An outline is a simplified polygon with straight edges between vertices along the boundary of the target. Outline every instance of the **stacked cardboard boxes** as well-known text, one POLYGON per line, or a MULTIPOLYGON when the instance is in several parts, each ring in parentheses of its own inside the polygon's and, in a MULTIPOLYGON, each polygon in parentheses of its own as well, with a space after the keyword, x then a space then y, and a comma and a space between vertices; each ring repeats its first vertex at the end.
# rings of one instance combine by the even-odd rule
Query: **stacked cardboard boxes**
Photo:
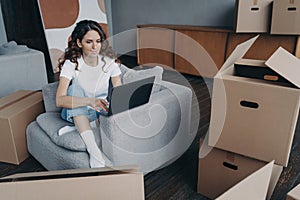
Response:
POLYGON ((236 3, 235 29, 236 33, 266 33, 286 35, 300 35, 300 0, 237 0, 236 3))
MULTIPOLYGON (((265 195, 262 199, 269 198, 283 167, 287 166, 299 110, 300 90, 299 91, 300 83, 296 76, 300 73, 300 60, 284 49, 280 47, 275 52, 264 64, 270 68, 290 82, 289 84, 266 80, 236 76, 234 69, 234 63, 243 57, 254 42, 258 36, 253 38, 237 46, 214 78, 213 92, 212 97, 212 110, 207 145, 212 148, 205 158, 202 153, 199 162, 199 169, 198 192, 199 192, 211 198, 222 197, 221 199, 236 199, 232 197, 226 198, 219 195, 223 194, 228 197, 233 194, 238 194, 243 193, 243 184, 249 184, 246 188, 251 188, 251 182, 255 182, 252 189, 265 191, 260 194, 265 195), (265 181, 263 185, 259 185, 258 179, 264 176, 265 181), (218 177, 206 177, 205 174, 213 174, 218 177), (257 173, 262 173, 266 175, 255 176, 257 173), (230 192, 229 196, 225 195, 226 191, 230 192), (210 188, 217 188, 218 191, 214 191, 210 188), (233 185, 239 183, 237 185, 230 189, 233 185), (272 171, 277 168, 276 172, 272 171)), ((251 198, 255 192, 247 190, 251 198)), ((205 147, 200 147, 200 150, 205 147)))

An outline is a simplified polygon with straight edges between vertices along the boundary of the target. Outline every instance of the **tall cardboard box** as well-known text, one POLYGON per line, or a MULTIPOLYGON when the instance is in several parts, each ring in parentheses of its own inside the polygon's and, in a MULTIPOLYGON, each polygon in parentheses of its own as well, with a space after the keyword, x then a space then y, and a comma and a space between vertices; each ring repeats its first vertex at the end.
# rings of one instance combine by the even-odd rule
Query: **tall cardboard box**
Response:
POLYGON ((297 186, 292 189, 292 190, 287 193, 286 200, 299 200, 300 198, 300 184, 297 185, 297 186))
POLYGON ((287 166, 294 134, 299 111, 300 83, 298 76, 300 73, 300 60, 282 48, 280 48, 267 60, 266 65, 270 67, 276 72, 291 82, 294 86, 285 85, 268 81, 234 76, 233 72, 234 62, 242 57, 256 40, 258 36, 237 46, 237 47, 226 61, 221 69, 214 79, 212 99, 212 107, 208 141, 209 145, 257 159, 269 162, 274 159, 277 165, 287 166))
POLYGON ((264 33, 269 32, 270 28, 271 18, 272 8, 272 4, 273 0, 237 0, 236 3, 235 27, 235 32, 240 33, 264 33))
POLYGON ((33 200, 37 199, 48 200, 70 200, 68 199, 77 200, 81 200, 85 199, 90 200, 97 200, 101 199, 108 200, 144 200, 144 189, 143 174, 136 169, 129 166, 129 168, 122 167, 106 168, 80 169, 67 170, 43 172, 25 173, 14 175, 0 179, 0 189, 1 199, 14 200, 33 200))
POLYGON ((44 112, 44 107, 42 94, 39 90, 38 92, 26 90, 20 90, 0 99, 0 125, 1 129, 0 134, 0 161, 15 164, 19 164, 27 158, 29 154, 28 153, 27 148, 25 131, 28 124, 36 119, 36 118, 40 113, 44 112))
POLYGON ((299 35, 300 33, 300 0, 274 0, 273 7, 272 15, 271 28, 271 34, 285 34, 294 35, 292 34, 299 35))
MULTIPOLYGON (((264 185, 258 185, 262 182, 256 179, 260 177, 252 177, 253 181, 257 181, 256 185, 252 189, 248 182, 244 183, 246 178, 250 176, 258 171, 262 168, 268 164, 265 162, 261 161, 230 152, 216 148, 208 146, 206 142, 200 142, 199 156, 198 171, 198 179, 197 192, 211 199, 219 197, 232 188, 236 185, 239 185, 236 187, 243 187, 243 185, 251 189, 256 192, 258 191, 262 191, 262 195, 266 195, 267 198, 259 198, 262 199, 270 199, 281 173, 283 168, 282 166, 274 165, 272 166, 274 167, 268 170, 272 172, 270 178, 263 176, 263 177, 264 185)), ((249 197, 253 197, 251 193, 252 192, 248 192, 249 197)), ((245 199, 244 197, 239 199, 245 199)), ((246 196, 245 192, 243 195, 246 196)))

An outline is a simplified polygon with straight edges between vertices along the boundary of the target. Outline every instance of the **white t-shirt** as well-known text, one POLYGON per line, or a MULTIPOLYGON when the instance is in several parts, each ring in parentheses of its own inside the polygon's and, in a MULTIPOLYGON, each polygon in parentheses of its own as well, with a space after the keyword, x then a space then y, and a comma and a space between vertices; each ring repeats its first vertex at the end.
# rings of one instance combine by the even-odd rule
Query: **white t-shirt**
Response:
POLYGON ((70 80, 74 79, 75 80, 77 79, 79 84, 83 89, 88 97, 95 97, 104 99, 107 97, 108 93, 109 81, 110 77, 115 77, 121 74, 119 66, 112 58, 105 57, 106 64, 103 68, 104 62, 100 59, 103 57, 99 54, 98 62, 98 66, 90 66, 85 63, 82 57, 78 59, 78 70, 75 70, 75 63, 70 62, 69 60, 66 60, 63 66, 61 71, 60 76, 64 77, 70 80))

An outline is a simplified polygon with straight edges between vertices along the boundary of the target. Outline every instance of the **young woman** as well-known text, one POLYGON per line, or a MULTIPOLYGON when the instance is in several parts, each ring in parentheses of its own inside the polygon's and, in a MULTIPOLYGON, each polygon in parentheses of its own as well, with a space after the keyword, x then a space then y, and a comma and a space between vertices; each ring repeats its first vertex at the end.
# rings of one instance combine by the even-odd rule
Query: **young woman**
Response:
POLYGON ((102 28, 97 22, 90 20, 84 20, 77 23, 73 31, 67 48, 62 59, 59 59, 60 78, 56 96, 56 105, 63 108, 61 114, 62 118, 76 125, 73 127, 64 127, 59 130, 59 135, 77 128, 78 131, 86 145, 90 158, 90 167, 102 167, 106 165, 101 152, 96 143, 92 129, 98 119, 100 112, 107 112, 107 103, 106 99, 108 92, 109 80, 111 79, 113 86, 117 86, 121 84, 119 64, 115 62, 116 56, 106 39, 106 36, 102 28))

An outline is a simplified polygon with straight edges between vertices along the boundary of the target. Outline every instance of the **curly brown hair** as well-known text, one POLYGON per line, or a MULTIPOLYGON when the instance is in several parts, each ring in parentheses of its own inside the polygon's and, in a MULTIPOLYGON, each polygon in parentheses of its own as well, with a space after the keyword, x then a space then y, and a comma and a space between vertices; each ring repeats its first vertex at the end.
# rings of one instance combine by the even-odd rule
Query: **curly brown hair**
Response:
POLYGON ((115 53, 107 40, 106 35, 102 28, 100 24, 92 20, 83 20, 79 22, 78 22, 71 35, 71 37, 69 41, 68 42, 68 47, 66 48, 64 53, 61 58, 58 59, 58 67, 61 72, 61 70, 66 60, 70 60, 73 63, 75 63, 75 70, 78 70, 78 60, 82 55, 82 49, 78 46, 77 42, 77 38, 81 42, 86 33, 91 30, 97 31, 99 33, 101 40, 101 48, 100 53, 102 56, 101 60, 104 62, 104 66, 103 64, 102 69, 105 73, 104 68, 105 64, 106 66, 106 62, 104 59, 106 56, 110 58, 115 59, 115 61, 119 63, 120 62, 117 58, 117 57, 116 53, 115 53))

